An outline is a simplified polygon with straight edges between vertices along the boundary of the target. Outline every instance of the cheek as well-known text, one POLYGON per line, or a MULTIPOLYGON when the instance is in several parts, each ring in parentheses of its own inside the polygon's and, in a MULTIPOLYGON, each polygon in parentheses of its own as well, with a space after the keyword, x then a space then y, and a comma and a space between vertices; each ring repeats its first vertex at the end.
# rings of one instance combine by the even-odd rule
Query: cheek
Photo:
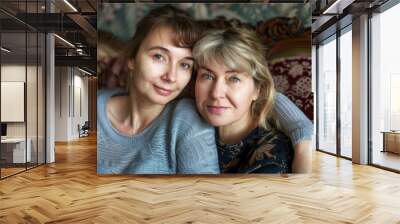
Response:
POLYGON ((235 91, 230 91, 230 98, 233 103, 239 108, 243 110, 251 109, 250 108, 250 106, 253 99, 254 93, 254 92, 253 88, 249 87, 242 87, 244 88, 233 90, 235 91))
POLYGON ((201 103, 206 100, 207 100, 208 96, 208 92, 209 87, 207 83, 196 81, 195 88, 195 92, 196 102, 201 103))
POLYGON ((147 58, 143 58, 142 60, 139 60, 137 66, 136 64, 136 68, 139 68, 139 70, 137 74, 140 76, 140 79, 145 80, 151 82, 157 79, 157 77, 159 77, 163 70, 164 69, 162 64, 152 63, 151 59, 147 58))
POLYGON ((191 75, 192 75, 190 71, 190 73, 186 72, 182 71, 184 72, 179 73, 177 79, 179 80, 177 80, 179 84, 180 88, 184 88, 187 84, 188 85, 191 79, 191 75))

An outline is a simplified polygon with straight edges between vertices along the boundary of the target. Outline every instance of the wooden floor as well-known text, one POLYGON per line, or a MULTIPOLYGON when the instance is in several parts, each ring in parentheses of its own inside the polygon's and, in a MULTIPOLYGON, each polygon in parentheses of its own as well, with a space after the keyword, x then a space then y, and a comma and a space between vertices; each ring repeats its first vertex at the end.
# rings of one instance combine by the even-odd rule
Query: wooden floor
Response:
POLYGON ((281 176, 277 175, 223 176, 156 177, 152 176, 96 176, 96 139, 92 137, 67 144, 56 144, 56 163, 39 167, 0 181, 0 223, 173 223, 374 223, 400 223, 400 175, 368 166, 352 165, 350 161, 336 158, 322 153, 315 152, 313 173, 309 175, 297 175, 281 176))
POLYGON ((38 166, 37 165, 36 163, 27 163, 25 168, 25 164, 18 164, 18 167, 12 167, 0 168, 1 170, 0 169, 1 174, 1 178, 4 178, 9 176, 14 175, 18 173, 26 171, 28 169, 32 169, 38 166))
POLYGON ((26 170, 25 166, 24 168, 0 168, 1 170, 1 176, 2 178, 5 177, 21 172, 26 170))

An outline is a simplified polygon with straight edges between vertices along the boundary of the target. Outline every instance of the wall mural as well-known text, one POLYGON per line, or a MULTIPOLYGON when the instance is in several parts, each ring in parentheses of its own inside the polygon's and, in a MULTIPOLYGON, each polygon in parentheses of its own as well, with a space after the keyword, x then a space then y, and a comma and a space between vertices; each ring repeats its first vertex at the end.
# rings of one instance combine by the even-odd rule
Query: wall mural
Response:
MULTIPOLYGON (((259 3, 249 4, 215 4, 193 3, 172 4, 183 9, 200 21, 208 23, 208 26, 219 28, 237 24, 253 28, 260 36, 267 48, 267 58, 269 62, 269 67, 273 76, 277 90, 289 97, 307 116, 311 121, 313 117, 313 94, 311 90, 311 34, 310 30, 311 22, 311 13, 310 4, 280 3, 263 4, 259 3)), ((99 42, 104 41, 109 43, 99 45, 101 49, 114 48, 110 44, 116 48, 123 49, 125 42, 131 38, 135 30, 136 22, 152 8, 160 6, 162 4, 148 4, 104 3, 99 7, 98 16, 99 42)), ((111 57, 103 57, 100 50, 98 67, 100 87, 109 85, 110 79, 102 77, 102 73, 128 72, 123 70, 124 66, 110 66, 110 64, 117 64, 121 62, 111 57)), ((123 86, 124 81, 116 79, 111 80, 123 86)))
MULTIPOLYGON (((224 16, 228 19, 236 19, 255 26, 260 22, 272 19, 272 18, 281 17, 298 18, 301 23, 306 27, 311 27, 311 10, 309 4, 286 3, 282 4, 275 3, 265 4, 256 3, 232 4, 216 4, 194 3, 181 3, 179 4, 170 4, 183 9, 193 16, 196 20, 214 19, 220 16, 224 16)), ((160 6, 162 4, 149 4, 137 3, 133 4, 125 3, 103 3, 99 8, 97 26, 99 30, 111 32, 117 37, 126 42, 134 34, 136 22, 146 14, 152 8, 160 6)))

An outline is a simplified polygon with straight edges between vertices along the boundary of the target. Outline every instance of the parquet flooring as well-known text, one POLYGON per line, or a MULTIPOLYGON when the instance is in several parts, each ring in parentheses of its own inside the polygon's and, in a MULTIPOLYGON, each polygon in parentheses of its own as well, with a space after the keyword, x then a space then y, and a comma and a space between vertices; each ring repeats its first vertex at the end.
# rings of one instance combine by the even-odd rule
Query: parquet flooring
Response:
POLYGON ((313 173, 308 175, 250 175, 196 176, 97 176, 96 171, 96 137, 82 138, 82 140, 56 146, 56 163, 42 166, 0 181, 0 223, 374 223, 400 223, 400 175, 368 166, 352 165, 351 162, 318 152, 314 153, 313 173))
POLYGON ((1 173, 2 177, 10 176, 11 175, 25 170, 25 166, 24 168, 1 168, 1 173))

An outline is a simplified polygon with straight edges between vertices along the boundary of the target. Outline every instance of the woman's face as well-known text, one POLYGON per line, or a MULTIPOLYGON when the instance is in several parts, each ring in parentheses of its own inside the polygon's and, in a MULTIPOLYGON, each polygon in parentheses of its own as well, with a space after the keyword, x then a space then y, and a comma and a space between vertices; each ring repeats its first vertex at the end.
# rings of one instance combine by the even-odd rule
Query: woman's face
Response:
POLYGON ((258 91, 255 86, 252 76, 246 72, 232 70, 221 63, 214 62, 204 66, 200 66, 197 75, 195 89, 196 101, 197 107, 200 113, 208 122, 214 126, 221 127, 230 125, 243 124, 251 120, 251 105, 252 101, 257 99, 258 95, 258 91))
POLYGON ((135 58, 132 62, 134 74, 131 85, 134 85, 135 94, 137 95, 138 99, 155 104, 164 105, 176 98, 179 94, 189 82, 192 74, 193 65, 194 61, 193 61, 191 49, 178 47, 174 45, 173 40, 175 33, 170 27, 158 27, 149 33, 140 46, 135 58))

